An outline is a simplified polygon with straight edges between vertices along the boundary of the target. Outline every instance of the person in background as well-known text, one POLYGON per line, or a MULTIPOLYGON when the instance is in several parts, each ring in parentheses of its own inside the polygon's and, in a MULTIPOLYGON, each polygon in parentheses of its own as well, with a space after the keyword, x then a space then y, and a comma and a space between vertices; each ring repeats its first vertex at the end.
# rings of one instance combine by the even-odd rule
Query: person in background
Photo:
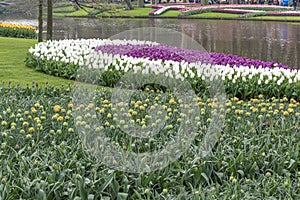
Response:
POLYGON ((294 10, 297 10, 297 0, 293 0, 293 6, 294 10))

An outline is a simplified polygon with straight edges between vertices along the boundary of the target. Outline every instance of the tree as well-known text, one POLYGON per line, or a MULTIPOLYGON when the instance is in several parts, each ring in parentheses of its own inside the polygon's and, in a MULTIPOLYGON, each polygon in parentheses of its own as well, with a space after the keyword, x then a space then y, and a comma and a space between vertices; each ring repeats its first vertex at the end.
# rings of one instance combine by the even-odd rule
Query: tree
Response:
POLYGON ((53 34, 53 4, 52 0, 47 0, 47 40, 52 40, 53 34))
POLYGON ((143 8, 144 6, 144 0, 138 0, 138 6, 139 8, 143 8))
POLYGON ((202 5, 208 5, 209 3, 209 1, 207 0, 202 0, 201 3, 202 1, 202 5))
POLYGON ((131 3, 131 0, 124 0, 124 1, 126 5, 126 10, 133 10, 134 9, 131 3))
POLYGON ((43 30, 43 0, 39 0, 39 3, 38 8, 39 6, 38 13, 38 42, 42 42, 43 40, 42 36, 43 30))
MULTIPOLYGON (((131 0, 124 0, 125 6, 126 6, 126 10, 133 10, 134 8, 132 5, 131 0)), ((75 3, 79 8, 84 9, 84 7, 90 7, 82 4, 82 2, 81 4, 79 0, 74 0, 75 3)), ((142 7, 144 6, 144 2, 143 0, 139 0, 137 1, 142 1, 142 4, 138 4, 142 7)), ((92 2, 95 3, 95 1, 92 2)))

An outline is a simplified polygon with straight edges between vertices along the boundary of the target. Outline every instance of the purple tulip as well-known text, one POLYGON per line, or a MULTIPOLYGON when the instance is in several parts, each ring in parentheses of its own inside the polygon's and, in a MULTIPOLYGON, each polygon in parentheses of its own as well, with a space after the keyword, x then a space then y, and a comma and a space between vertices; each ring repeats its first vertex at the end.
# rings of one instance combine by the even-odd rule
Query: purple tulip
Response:
POLYGON ((260 67, 265 68, 275 68, 273 67, 296 69, 284 65, 280 63, 270 62, 260 61, 262 60, 251 59, 229 54, 228 55, 219 53, 211 52, 209 53, 202 51, 186 49, 181 48, 162 44, 156 45, 149 44, 141 45, 125 44, 127 45, 103 45, 95 47, 96 52, 100 51, 104 53, 108 53, 115 54, 124 55, 136 58, 147 58, 151 60, 157 60, 159 59, 164 61, 169 60, 178 62, 185 61, 189 63, 196 62, 200 62, 208 64, 226 65, 239 67, 240 66, 250 67, 253 66, 256 68, 260 67))

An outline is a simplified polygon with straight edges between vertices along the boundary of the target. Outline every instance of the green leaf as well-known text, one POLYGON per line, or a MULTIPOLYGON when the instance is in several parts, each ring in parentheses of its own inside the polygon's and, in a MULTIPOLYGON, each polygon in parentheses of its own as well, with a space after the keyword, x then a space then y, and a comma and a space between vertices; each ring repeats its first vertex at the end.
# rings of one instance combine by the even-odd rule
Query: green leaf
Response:
POLYGON ((128 196, 128 194, 126 193, 118 193, 117 198, 117 200, 126 200, 128 196))
POLYGON ((237 172, 242 176, 240 177, 244 177, 245 176, 244 171, 240 170, 237 170, 237 172))
POLYGON ((100 188, 98 191, 101 192, 103 192, 112 181, 114 177, 113 174, 111 175, 107 178, 105 182, 100 188))
POLYGON ((37 195, 36 199, 39 200, 47 200, 46 194, 44 190, 40 189, 37 195))
POLYGON ((290 169, 296 161, 293 159, 291 159, 289 164, 288 169, 290 169))
POLYGON ((94 195, 93 194, 89 194, 88 196, 88 200, 93 200, 94 199, 94 195))
POLYGON ((207 184, 210 184, 209 178, 207 176, 203 171, 201 174, 201 176, 206 180, 207 184))

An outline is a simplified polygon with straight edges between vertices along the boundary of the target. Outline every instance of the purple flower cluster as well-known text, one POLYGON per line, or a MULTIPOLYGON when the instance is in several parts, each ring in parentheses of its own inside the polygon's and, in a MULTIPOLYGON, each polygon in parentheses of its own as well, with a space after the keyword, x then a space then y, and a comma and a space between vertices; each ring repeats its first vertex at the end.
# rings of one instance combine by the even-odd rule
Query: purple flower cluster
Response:
MULTIPOLYGON (((213 12, 224 13, 242 14, 255 13, 261 13, 266 11, 260 10, 251 10, 235 9, 215 9, 211 11, 213 12)), ((265 13, 267 14, 265 15, 272 16, 300 16, 300 12, 294 11, 287 11, 277 12, 269 11, 265 13)))
POLYGON ((213 64, 222 65, 227 65, 227 64, 232 67, 235 66, 239 67, 240 66, 249 66, 247 67, 253 66, 256 68, 260 67, 265 68, 273 68, 275 67, 287 69, 295 69, 297 68, 293 68, 280 63, 273 62, 269 62, 263 61, 256 59, 252 59, 229 54, 223 54, 211 52, 211 53, 208 54, 210 55, 212 60, 213 60, 213 64))
POLYGON ((12 4, 8 2, 0 2, 0 5, 8 6, 12 4))
POLYGON ((178 62, 185 61, 189 63, 195 62, 199 61, 207 63, 211 63, 210 56, 207 52, 205 52, 194 50, 189 50, 172 46, 165 45, 161 44, 157 45, 152 45, 148 44, 144 45, 127 44, 125 45, 104 45, 95 47, 95 51, 100 51, 106 53, 124 55, 136 58, 147 58, 150 60, 157 60, 159 59, 164 61, 166 60, 170 60, 178 62))
POLYGON ((228 65, 232 67, 235 66, 253 66, 256 68, 260 67, 265 68, 272 68, 276 67, 288 69, 294 69, 290 67, 280 63, 272 62, 267 62, 259 60, 247 58, 229 54, 221 54, 213 52, 209 53, 197 50, 184 49, 182 48, 161 44, 157 45, 151 45, 149 44, 143 45, 127 44, 125 45, 103 45, 95 47, 96 52, 100 51, 104 53, 124 55, 136 58, 147 58, 151 60, 170 60, 178 62, 185 61, 189 63, 198 62, 215 64, 224 66, 228 65))

